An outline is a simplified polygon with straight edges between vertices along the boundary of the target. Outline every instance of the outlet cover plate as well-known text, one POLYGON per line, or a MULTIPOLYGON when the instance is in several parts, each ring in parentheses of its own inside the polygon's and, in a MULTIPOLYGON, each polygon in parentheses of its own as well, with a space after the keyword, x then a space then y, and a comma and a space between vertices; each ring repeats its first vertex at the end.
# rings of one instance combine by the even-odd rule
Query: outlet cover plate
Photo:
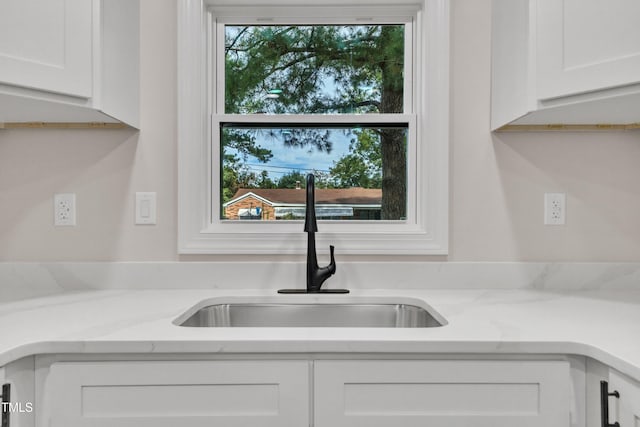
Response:
POLYGON ((544 193, 544 225, 564 225, 566 221, 566 193, 544 193))
POLYGON ((59 193, 54 195, 54 226, 76 226, 76 197, 75 193, 59 193))

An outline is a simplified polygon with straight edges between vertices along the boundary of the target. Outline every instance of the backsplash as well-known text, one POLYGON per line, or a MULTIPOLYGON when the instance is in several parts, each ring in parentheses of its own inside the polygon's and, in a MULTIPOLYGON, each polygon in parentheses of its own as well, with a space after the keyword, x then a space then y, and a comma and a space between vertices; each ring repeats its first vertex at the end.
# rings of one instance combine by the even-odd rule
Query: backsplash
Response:
MULTIPOLYGON (((289 262, 228 262, 224 263, 204 262, 144 262, 90 263, 0 263, 0 301, 4 302, 65 292, 114 289, 276 289, 284 287, 305 287, 305 263, 289 262)), ((640 263, 490 263, 442 262, 417 263, 413 262, 378 263, 369 262, 340 263, 336 275, 325 283, 328 288, 369 289, 539 289, 564 291, 602 289, 612 290, 627 289, 640 289, 640 263)))

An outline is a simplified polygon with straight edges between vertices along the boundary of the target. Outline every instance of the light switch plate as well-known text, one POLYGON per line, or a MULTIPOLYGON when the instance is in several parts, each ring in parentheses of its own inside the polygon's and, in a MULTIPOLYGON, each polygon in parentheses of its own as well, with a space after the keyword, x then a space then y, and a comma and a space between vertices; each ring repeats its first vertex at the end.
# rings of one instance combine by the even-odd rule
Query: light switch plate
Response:
POLYGON ((136 192, 135 199, 135 224, 140 225, 153 225, 157 223, 156 202, 156 192, 136 192))

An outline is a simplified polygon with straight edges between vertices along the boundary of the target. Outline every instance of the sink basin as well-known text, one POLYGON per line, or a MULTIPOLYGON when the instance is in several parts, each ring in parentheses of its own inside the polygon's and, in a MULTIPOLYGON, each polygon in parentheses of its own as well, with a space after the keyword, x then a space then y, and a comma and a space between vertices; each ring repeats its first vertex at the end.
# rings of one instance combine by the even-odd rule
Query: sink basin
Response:
POLYGON ((270 303, 223 303, 207 305, 189 311, 174 321, 178 326, 189 327, 363 327, 386 328, 421 328, 441 326, 447 322, 438 315, 434 316, 426 309, 416 305, 401 303, 298 303, 293 302, 281 303, 270 303))

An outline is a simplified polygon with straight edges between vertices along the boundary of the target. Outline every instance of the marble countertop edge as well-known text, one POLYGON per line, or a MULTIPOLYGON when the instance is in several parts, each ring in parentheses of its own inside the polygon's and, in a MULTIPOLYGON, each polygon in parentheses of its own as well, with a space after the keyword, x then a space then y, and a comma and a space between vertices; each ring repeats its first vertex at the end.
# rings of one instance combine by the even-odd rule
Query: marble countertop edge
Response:
POLYGON ((53 354, 97 355, 101 354, 118 355, 126 358, 126 355, 139 355, 174 356, 180 354, 203 355, 258 355, 267 354, 274 356, 287 354, 304 356, 309 355, 321 359, 322 355, 347 354, 360 355, 364 354, 411 355, 427 354, 436 356, 453 354, 469 356, 482 355, 537 357, 550 356, 568 356, 589 357, 610 366, 620 372, 640 381, 640 367, 611 353, 587 343, 575 342, 559 342, 447 341, 402 342, 385 340, 356 342, 334 341, 299 341, 281 340, 265 340, 217 341, 212 342, 194 341, 47 341, 27 343, 7 350, 0 354, 0 367, 24 357, 53 354))
POLYGON ((188 354, 266 354, 281 355, 288 353, 316 356, 351 353, 410 354, 517 355, 522 356, 565 355, 586 356, 599 361, 635 379, 640 381, 640 344, 634 341, 640 331, 640 291, 566 293, 529 290, 367 290, 361 295, 420 299, 440 313, 450 323, 440 328, 397 329, 389 328, 182 328, 171 323, 185 310, 211 298, 228 299, 274 297, 264 290, 233 292, 221 290, 131 290, 78 292, 0 304, 0 321, 9 326, 0 336, 0 366, 27 356, 54 354, 165 355, 188 354))

